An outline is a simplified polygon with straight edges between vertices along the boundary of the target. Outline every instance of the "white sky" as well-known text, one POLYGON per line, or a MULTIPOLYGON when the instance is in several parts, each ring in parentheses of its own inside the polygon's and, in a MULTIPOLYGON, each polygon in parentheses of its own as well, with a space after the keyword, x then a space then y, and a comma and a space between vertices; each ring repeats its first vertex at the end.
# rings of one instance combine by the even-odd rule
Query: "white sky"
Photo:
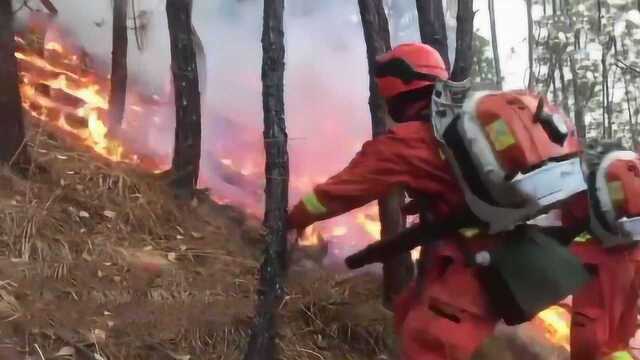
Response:
MULTIPOLYGON (((528 64, 527 31, 527 27, 526 8, 524 0, 495 0, 496 21, 496 25, 502 71, 505 79, 504 86, 505 89, 521 88, 526 87, 526 80, 528 64)), ((488 2, 484 0, 475 0, 474 7, 478 10, 475 21, 475 26, 485 38, 491 39, 488 10, 488 2)))
MULTIPOLYGON (((525 0, 495 0, 499 49, 503 74, 505 81, 504 88, 522 88, 525 84, 527 65, 527 29, 525 0)), ((72 28, 84 30, 76 32, 81 42, 87 45, 91 52, 108 54, 110 50, 110 41, 94 41, 109 34, 110 16, 109 1, 96 1, 91 7, 87 6, 84 0, 63 0, 56 4, 60 9, 61 23, 71 24, 72 28), (98 21, 104 21, 104 28, 97 28, 92 24, 98 21)), ((474 0, 474 6, 477 11, 475 22, 475 27, 485 38, 490 39, 489 19, 486 0, 474 0)), ((163 1, 157 0, 136 1, 138 9, 146 8, 156 15, 164 13, 163 1)), ((194 7, 194 22, 203 21, 203 15, 213 8, 206 0, 196 0, 194 7)), ((164 30, 166 20, 152 15, 152 20, 157 27, 164 30)), ((143 65, 132 60, 131 65, 131 71, 142 70, 142 67, 148 67, 150 62, 146 61, 143 65)), ((166 68, 164 62, 156 58, 154 63, 163 63, 157 68, 166 68)))

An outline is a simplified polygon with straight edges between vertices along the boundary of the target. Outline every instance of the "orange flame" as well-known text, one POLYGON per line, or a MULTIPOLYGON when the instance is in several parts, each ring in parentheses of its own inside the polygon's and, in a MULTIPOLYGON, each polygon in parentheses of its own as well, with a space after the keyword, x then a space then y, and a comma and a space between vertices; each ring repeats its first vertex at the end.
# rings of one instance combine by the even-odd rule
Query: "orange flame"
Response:
POLYGON ((534 321, 541 323, 544 330, 545 336, 550 342, 563 347, 568 350, 570 349, 570 321, 571 315, 563 306, 552 306, 551 307, 539 313, 534 321))

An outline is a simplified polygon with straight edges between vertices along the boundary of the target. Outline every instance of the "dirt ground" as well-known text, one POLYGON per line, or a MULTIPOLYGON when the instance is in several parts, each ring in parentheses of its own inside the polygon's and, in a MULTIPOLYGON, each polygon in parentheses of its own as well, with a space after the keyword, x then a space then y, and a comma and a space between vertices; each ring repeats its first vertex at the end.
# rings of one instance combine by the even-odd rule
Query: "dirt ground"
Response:
MULTIPOLYGON (((254 308, 255 282, 262 244, 258 222, 232 207, 217 205, 204 193, 190 203, 175 202, 160 176, 144 174, 126 165, 105 161, 80 148, 74 150, 51 135, 39 131, 33 133, 29 145, 34 164, 29 182, 2 169, 0 178, 0 359, 240 359, 243 353, 254 308)), ((379 279, 372 275, 355 276, 330 274, 315 266, 295 267, 290 274, 287 296, 280 309, 280 355, 282 359, 390 359, 393 340, 390 314, 380 307, 379 279)), ((509 336, 503 336, 482 349, 478 359, 523 359, 509 354, 509 336)), ((531 358, 564 358, 561 351, 547 354, 531 358)))

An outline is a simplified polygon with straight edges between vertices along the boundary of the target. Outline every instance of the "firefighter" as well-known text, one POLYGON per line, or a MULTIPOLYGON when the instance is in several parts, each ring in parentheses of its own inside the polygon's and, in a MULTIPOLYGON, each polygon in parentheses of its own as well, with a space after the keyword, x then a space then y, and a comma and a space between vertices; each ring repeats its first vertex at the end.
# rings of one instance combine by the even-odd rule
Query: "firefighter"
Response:
POLYGON ((617 360, 634 359, 628 349, 629 341, 636 333, 638 312, 638 287, 640 283, 640 270, 637 265, 640 260, 640 248, 636 245, 640 239, 640 157, 637 153, 621 150, 617 145, 606 143, 594 143, 586 153, 585 166, 589 191, 578 195, 564 208, 562 222, 575 236, 588 226, 588 235, 579 236, 570 249, 583 261, 593 275, 593 280, 572 297, 571 358, 576 360, 605 359, 617 360))
MULTIPOLYGON (((398 124, 385 134, 366 142, 346 168, 319 185, 294 206, 288 216, 288 227, 300 231, 315 222, 334 217, 386 196, 395 187, 400 186, 427 199, 425 212, 433 223, 464 214, 469 206, 469 197, 476 187, 460 186, 459 165, 452 167, 448 152, 430 120, 432 97, 442 95, 435 84, 448 78, 448 72, 442 59, 436 50, 419 42, 400 45, 377 58, 375 73, 380 94, 384 97, 390 116, 398 124)), ((482 216, 494 232, 508 229, 502 206, 509 207, 520 216, 531 215, 539 210, 529 201, 546 206, 564 199, 583 189, 578 186, 562 186, 582 176, 574 161, 578 153, 577 139, 568 119, 562 116, 564 134, 560 145, 551 144, 544 136, 545 132, 533 119, 538 97, 522 92, 506 92, 474 98, 474 105, 481 110, 478 117, 463 119, 471 124, 486 123, 487 129, 473 134, 476 139, 459 145, 467 151, 480 142, 484 146, 464 169, 476 173, 471 176, 487 185, 497 181, 517 192, 534 191, 518 197, 521 202, 508 204, 500 194, 490 193, 480 195, 496 209, 494 216, 482 216), (564 179, 555 179, 556 173, 546 175, 547 185, 542 185, 544 173, 532 170, 533 164, 539 170, 549 169, 546 163, 567 165, 563 171, 564 179), (528 172, 521 178, 503 176, 499 179, 487 177, 486 165, 507 173, 528 172), (499 161, 495 149, 510 159, 505 168, 496 165, 499 161), (540 185, 521 187, 522 183, 540 185), (532 142, 538 142, 534 150, 532 142)), ((492 334, 499 317, 494 311, 479 279, 477 268, 465 266, 469 248, 476 254, 492 244, 494 236, 476 235, 471 240, 462 234, 454 233, 442 239, 429 255, 432 261, 425 262, 424 276, 397 299, 394 311, 397 332, 400 338, 402 357, 407 360, 427 359, 468 359, 485 338, 492 334), (464 252, 459 245, 462 241, 470 246, 464 252)), ((472 206, 482 208, 481 200, 472 206)), ((455 133, 457 129, 451 129, 447 134, 455 133)))

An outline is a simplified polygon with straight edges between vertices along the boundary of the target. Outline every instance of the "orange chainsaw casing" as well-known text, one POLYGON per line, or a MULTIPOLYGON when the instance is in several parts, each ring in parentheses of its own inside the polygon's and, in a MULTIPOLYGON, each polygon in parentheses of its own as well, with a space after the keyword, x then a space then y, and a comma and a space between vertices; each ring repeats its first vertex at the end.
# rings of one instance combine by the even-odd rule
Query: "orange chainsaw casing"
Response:
POLYGON ((506 124, 515 142, 503 149, 498 149, 492 144, 497 157, 504 169, 509 173, 515 174, 523 169, 534 169, 553 159, 570 158, 578 155, 581 151, 574 124, 561 110, 544 99, 544 111, 561 117, 569 133, 563 145, 559 145, 553 142, 547 134, 542 126, 534 117, 540 96, 521 90, 513 90, 485 96, 478 100, 475 110, 478 120, 483 127, 488 137, 492 137, 487 128, 495 122, 501 120, 506 124))

